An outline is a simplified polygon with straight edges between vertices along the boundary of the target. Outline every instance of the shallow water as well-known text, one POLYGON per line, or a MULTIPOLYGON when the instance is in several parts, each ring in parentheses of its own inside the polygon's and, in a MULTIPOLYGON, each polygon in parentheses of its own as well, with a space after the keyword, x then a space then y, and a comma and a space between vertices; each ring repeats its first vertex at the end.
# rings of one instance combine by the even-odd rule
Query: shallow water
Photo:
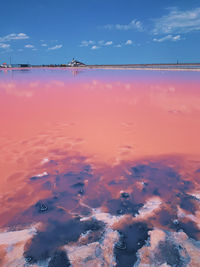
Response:
POLYGON ((193 71, 113 70, 49 69, 0 70, 0 205, 0 266, 9 266, 128 266, 199 266, 200 258, 200 179, 200 73, 193 71))

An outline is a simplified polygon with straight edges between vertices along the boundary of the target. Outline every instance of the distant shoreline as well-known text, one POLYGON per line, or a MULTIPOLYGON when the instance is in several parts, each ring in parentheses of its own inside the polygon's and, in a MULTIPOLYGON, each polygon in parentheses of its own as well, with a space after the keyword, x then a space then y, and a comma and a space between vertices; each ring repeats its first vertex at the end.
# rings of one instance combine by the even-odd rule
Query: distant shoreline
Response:
POLYGON ((88 65, 76 67, 68 67, 71 68, 77 68, 81 69, 83 68, 96 69, 112 69, 131 70, 191 70, 200 71, 200 63, 196 63, 198 64, 133 64, 115 65, 88 65))
MULTIPOLYGON (((183 70, 192 71, 192 70, 196 71, 200 71, 200 63, 162 63, 160 64, 115 64, 87 65, 76 66, 60 65, 60 68, 61 67, 65 67, 68 69, 107 69, 126 70, 183 70)), ((49 65, 49 67, 59 67, 59 66, 55 66, 49 65)))
POLYGON ((18 67, 0 68, 0 70, 24 69, 35 68, 53 68, 74 69, 106 69, 127 70, 177 70, 196 71, 200 71, 200 63, 185 63, 171 64, 163 63, 161 64, 119 64, 99 65, 89 65, 73 66, 69 66, 65 64, 57 65, 49 64, 51 65, 34 65, 26 67, 18 67))

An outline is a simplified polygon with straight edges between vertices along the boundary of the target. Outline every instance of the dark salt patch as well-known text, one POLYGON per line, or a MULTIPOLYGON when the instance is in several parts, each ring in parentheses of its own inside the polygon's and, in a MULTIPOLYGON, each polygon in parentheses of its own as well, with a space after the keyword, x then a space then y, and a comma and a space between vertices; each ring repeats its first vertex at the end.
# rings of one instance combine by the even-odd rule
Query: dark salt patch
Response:
POLYGON ((120 183, 118 182, 117 182, 113 180, 109 182, 108 185, 118 185, 120 183))
POLYGON ((184 180, 183 181, 183 182, 185 186, 185 188, 186 186, 188 190, 190 188, 192 183, 190 182, 192 181, 184 180))
POLYGON ((199 240, 200 232, 200 231, 194 222, 190 221, 184 222, 178 220, 174 220, 172 225, 170 226, 177 231, 180 231, 181 230, 185 232, 189 238, 191 238, 197 241, 199 240))
POLYGON ((48 267, 67 267, 71 266, 70 263, 70 262, 65 251, 61 250, 57 250, 51 258, 50 263, 49 261, 48 267))
POLYGON ((33 259, 32 257, 28 256, 25 258, 26 263, 30 263, 30 265, 33 259))
POLYGON ((166 226, 171 227, 172 223, 177 219, 176 213, 172 214, 167 210, 164 209, 160 211, 157 216, 158 216, 158 219, 160 223, 162 226, 166 226))
POLYGON ((55 181, 57 184, 60 180, 60 177, 58 176, 55 177, 55 181))
MULTIPOLYGON (((115 179, 113 180, 108 180, 107 185, 111 186, 110 187, 110 190, 112 190, 112 186, 120 186, 122 188, 126 188, 130 183, 131 182, 127 179, 126 174, 125 175, 122 171, 122 175, 123 175, 125 179, 119 179, 119 177, 115 177, 115 179)), ((118 176, 119 174, 118 170, 117 172, 116 170, 116 174, 111 174, 111 178, 113 176, 118 176)), ((115 188, 114 189, 115 191, 115 188)))
POLYGON ((84 170, 85 171, 75 172, 68 172, 64 174, 60 174, 60 175, 56 177, 56 179, 54 191, 60 192, 63 191, 64 187, 68 192, 70 192, 75 195, 79 194, 82 195, 86 192, 85 191, 83 188, 85 186, 84 181, 85 180, 87 180, 92 177, 92 174, 91 174, 84 170))
POLYGON ((35 181, 44 179, 49 177, 49 174, 45 174, 40 176, 35 175, 37 176, 32 176, 30 179, 30 181, 35 181))
POLYGON ((151 229, 148 229, 147 225, 144 223, 139 222, 139 223, 134 224, 126 227, 119 232, 120 234, 120 238, 118 242, 116 244, 114 250, 115 255, 117 264, 116 266, 119 267, 124 267, 124 266, 128 267, 132 267, 137 260, 136 252, 144 245, 148 237, 149 237, 148 232, 151 229))
POLYGON ((76 180, 77 178, 77 180, 81 180, 88 179, 92 177, 92 174, 89 172, 85 170, 81 171, 76 173, 77 172, 68 172, 63 175, 64 178, 68 178, 76 180))
POLYGON ((66 209, 69 210, 73 210, 76 205, 77 205, 79 201, 76 197, 77 196, 67 191, 62 191, 64 192, 54 192, 54 197, 49 200, 53 201, 55 207, 56 206, 61 206, 66 209))
POLYGON ((110 213, 114 215, 131 214, 134 216, 137 214, 138 214, 138 210, 144 205, 142 204, 137 204, 133 203, 130 201, 126 199, 112 199, 107 201, 107 205, 109 212, 110 213))
POLYGON ((136 252, 129 252, 125 250, 123 250, 115 249, 116 261, 116 267, 133 267, 135 262, 137 261, 137 259, 136 252), (119 252, 116 251, 119 250, 119 252))
POLYGON ((128 193, 124 192, 122 194, 121 192, 121 197, 126 199, 130 197, 130 195, 128 193))
POLYGON ((111 194, 104 185, 103 182, 101 185, 99 182, 99 178, 100 180, 99 176, 98 178, 94 179, 88 183, 85 195, 88 196, 84 198, 84 203, 88 205, 93 208, 97 208, 103 206, 106 201, 111 198, 111 194))
POLYGON ((85 216, 89 216, 91 213, 91 209, 89 209, 89 208, 84 206, 78 205, 74 210, 73 208, 73 213, 76 213, 78 215, 85 216))
POLYGON ((100 198, 91 198, 93 199, 87 198, 85 201, 87 205, 91 206, 93 208, 98 208, 99 207, 103 204, 104 200, 103 198, 99 199, 100 198))
POLYGON ((40 212, 44 212, 48 211, 49 207, 48 209, 48 205, 42 202, 39 202, 35 205, 38 211, 38 212, 42 213, 40 212))
POLYGON ((84 189, 80 189, 77 193, 82 196, 82 194, 83 196, 85 192, 84 189))
POLYGON ((42 184, 42 189, 47 190, 51 190, 51 188, 52 186, 50 181, 48 181, 42 184))
POLYGON ((86 171, 81 171, 80 174, 83 178, 84 176, 84 179, 88 179, 93 177, 94 176, 90 173, 86 171))
POLYGON ((41 179, 41 177, 36 176, 32 176, 30 179, 30 181, 35 181, 41 179))
POLYGON ((119 240, 115 245, 116 250, 117 249, 124 250, 126 249, 126 245, 124 237, 121 233, 120 235, 119 240))
MULTIPOLYGON (((62 194, 58 194, 60 195, 51 198, 40 200, 34 205, 34 210, 31 208, 33 208, 32 206, 29 210, 31 214, 31 209, 33 213, 33 215, 37 215, 37 213, 44 213, 54 211, 56 210, 56 206, 59 206, 61 201, 62 201, 62 194)), ((70 195, 67 194, 66 198, 70 198, 70 195)))
POLYGON ((157 196, 160 196, 159 190, 160 189, 156 188, 153 190, 153 194, 157 196))
POLYGON ((90 165, 86 165, 83 167, 84 171, 86 171, 88 173, 92 171, 92 167, 90 165))
POLYGON ((166 167, 166 171, 165 171, 167 176, 173 178, 177 178, 175 179, 179 178, 179 174, 176 173, 172 168, 168 167, 166 167))
POLYGON ((57 185, 56 183, 57 188, 63 188, 63 186, 66 187, 70 187, 74 184, 79 183, 79 182, 84 180, 84 177, 79 174, 81 173, 70 173, 72 172, 62 175, 61 173, 60 178, 61 179, 57 180, 57 185))
POLYGON ((138 178, 142 178, 143 173, 145 172, 147 167, 149 166, 146 165, 138 165, 136 166, 131 168, 132 176, 138 178))
POLYGON ((81 222, 82 229, 86 229, 83 231, 89 231, 87 230, 96 231, 103 230, 105 226, 105 225, 102 221, 98 221, 98 220, 93 219, 91 220, 81 222))
POLYGON ((195 198, 192 196, 185 194, 184 195, 182 194, 179 195, 180 199, 180 206, 181 208, 190 212, 194 214, 195 214, 196 209, 195 204, 195 198))
POLYGON ((66 222, 50 221, 48 223, 45 231, 38 231, 37 235, 34 236, 31 241, 26 244, 25 249, 24 255, 25 259, 30 258, 32 263, 36 263, 37 261, 44 260, 50 257, 62 246, 69 243, 69 242, 73 242, 77 241, 81 234, 90 231, 95 232, 99 231, 103 231, 105 224, 99 221, 95 220, 85 221, 81 221, 78 217, 77 219, 73 219, 66 222))
POLYGON ((185 266, 184 261, 184 260, 180 254, 180 248, 171 242, 169 241, 161 241, 159 244, 159 253, 158 251, 155 255, 156 262, 159 263, 159 266, 165 263, 166 263, 171 266, 175 266, 180 267, 185 266))
POLYGON ((163 198, 171 200, 177 192, 187 192, 187 190, 192 188, 192 183, 188 181, 184 181, 176 170, 171 167, 164 165, 159 162, 153 162, 155 163, 150 163, 145 165, 143 164, 139 164, 131 168, 131 175, 126 176, 129 181, 129 183, 134 182, 140 180, 144 180, 148 184, 143 187, 142 193, 137 193, 140 199, 144 194, 144 197, 155 195, 161 196, 163 198))
POLYGON ((84 195, 85 192, 83 188, 84 187, 84 183, 80 182, 76 183, 72 185, 71 184, 72 192, 76 195, 80 195, 80 196, 84 195))
POLYGON ((72 185, 71 187, 74 188, 79 188, 84 186, 84 183, 80 182, 77 183, 72 185))
POLYGON ((21 224, 26 224, 36 222, 47 222, 49 219, 54 220, 65 220, 70 218, 71 216, 69 212, 68 211, 74 210, 74 208, 78 205, 79 201, 76 196, 68 192, 64 191, 62 192, 53 192, 53 193, 52 197, 46 199, 42 199, 30 207, 26 210, 19 214, 14 217, 9 225, 9 226, 21 224))
POLYGON ((150 163, 147 165, 136 165, 136 166, 131 168, 131 172, 132 172, 131 176, 134 177, 142 177, 149 178, 150 182, 151 180, 156 181, 162 181, 163 178, 165 178, 164 181, 165 183, 168 182, 180 181, 180 175, 174 170, 170 167, 156 163, 150 163))

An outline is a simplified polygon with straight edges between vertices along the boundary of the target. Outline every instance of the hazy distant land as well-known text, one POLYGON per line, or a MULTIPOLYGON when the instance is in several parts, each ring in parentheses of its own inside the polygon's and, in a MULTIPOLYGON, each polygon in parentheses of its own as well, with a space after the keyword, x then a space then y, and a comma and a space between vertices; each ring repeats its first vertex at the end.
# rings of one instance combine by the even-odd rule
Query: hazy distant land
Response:
POLYGON ((170 64, 166 63, 161 63, 163 64, 99 64, 91 65, 71 66, 66 65, 68 64, 55 65, 49 64, 51 65, 36 65, 31 67, 60 67, 75 68, 79 68, 102 69, 154 69, 163 70, 161 69, 168 70, 200 70, 200 63, 180 63, 176 64, 174 63, 170 64))

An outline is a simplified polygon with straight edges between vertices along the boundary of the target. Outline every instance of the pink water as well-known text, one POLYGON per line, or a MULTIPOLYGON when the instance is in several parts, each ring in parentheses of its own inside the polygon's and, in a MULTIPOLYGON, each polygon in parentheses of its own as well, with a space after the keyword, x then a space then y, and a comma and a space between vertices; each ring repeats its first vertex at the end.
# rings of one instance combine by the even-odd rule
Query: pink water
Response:
POLYGON ((32 69, 28 70, 0 70, 0 200, 1 204, 0 219, 0 257, 2 266, 26 266, 30 264, 37 266, 89 266, 129 266, 147 264, 151 266, 160 266, 165 263, 171 266, 198 266, 200 260, 198 242, 200 236, 199 227, 200 211, 199 207, 200 195, 200 73, 193 71, 90 70, 43 69, 32 69))

